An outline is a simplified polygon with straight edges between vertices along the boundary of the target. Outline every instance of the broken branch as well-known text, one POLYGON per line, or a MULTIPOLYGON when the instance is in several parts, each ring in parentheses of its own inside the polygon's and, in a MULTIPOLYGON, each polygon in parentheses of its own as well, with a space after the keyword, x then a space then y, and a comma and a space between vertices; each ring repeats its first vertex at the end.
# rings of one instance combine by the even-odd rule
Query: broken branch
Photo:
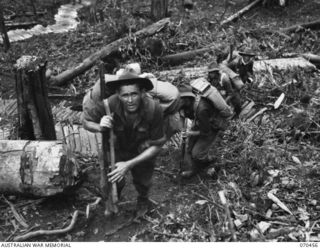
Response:
POLYGON ((261 1, 262 0, 256 0, 254 1, 242 9, 225 20, 221 23, 221 25, 225 25, 230 23, 234 21, 240 17, 253 8, 258 5, 261 1))

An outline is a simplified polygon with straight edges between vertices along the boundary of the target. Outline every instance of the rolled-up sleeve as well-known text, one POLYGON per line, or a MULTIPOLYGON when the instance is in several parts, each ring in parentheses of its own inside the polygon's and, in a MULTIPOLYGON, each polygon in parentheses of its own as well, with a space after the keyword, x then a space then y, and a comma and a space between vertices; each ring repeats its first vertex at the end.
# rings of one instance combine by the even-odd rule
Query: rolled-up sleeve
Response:
POLYGON ((101 117, 105 115, 105 113, 102 101, 96 101, 91 98, 91 91, 88 91, 83 100, 83 107, 82 120, 84 119, 88 121, 91 121, 99 124, 101 117))

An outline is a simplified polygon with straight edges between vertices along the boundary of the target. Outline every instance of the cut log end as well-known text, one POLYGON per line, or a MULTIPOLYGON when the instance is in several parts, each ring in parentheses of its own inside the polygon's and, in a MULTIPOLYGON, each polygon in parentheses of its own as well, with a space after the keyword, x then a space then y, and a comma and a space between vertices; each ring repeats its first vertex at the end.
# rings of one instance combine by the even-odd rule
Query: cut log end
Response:
POLYGON ((17 70, 21 70, 23 69, 27 71, 36 71, 39 66, 39 64, 43 64, 43 60, 35 56, 23 56, 19 58, 14 66, 17 70))
POLYGON ((62 193, 66 189, 75 185, 79 176, 79 170, 77 162, 67 151, 64 144, 59 141, 37 141, 15 140, 2 140, 0 143, 0 161, 2 162, 0 166, 0 192, 5 193, 40 196, 50 196, 58 193, 62 193))

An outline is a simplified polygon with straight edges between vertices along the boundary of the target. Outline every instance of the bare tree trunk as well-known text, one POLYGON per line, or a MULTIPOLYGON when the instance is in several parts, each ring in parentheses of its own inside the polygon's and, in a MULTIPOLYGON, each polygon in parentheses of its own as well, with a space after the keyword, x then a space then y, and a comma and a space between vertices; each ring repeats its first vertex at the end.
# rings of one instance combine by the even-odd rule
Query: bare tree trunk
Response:
POLYGON ((19 118, 19 136, 24 139, 56 140, 56 137, 53 118, 50 104, 48 100, 47 82, 45 77, 46 67, 46 63, 40 63, 39 58, 28 56, 22 56, 17 62, 15 66, 16 70, 15 77, 16 75, 16 83, 17 99, 19 118))
POLYGON ((3 41, 4 47, 4 51, 7 52, 9 50, 10 46, 10 45, 9 36, 8 38, 6 27, 4 21, 3 7, 0 1, 0 30, 3 41))
POLYGON ((151 16, 156 20, 158 20, 166 17, 168 13, 168 0, 152 0, 151 3, 151 16))
POLYGON ((75 160, 69 156, 64 145, 61 141, 38 141, 16 140, 0 140, 0 193, 6 193, 21 194, 39 196, 48 196, 63 192, 68 187, 75 186, 78 175, 78 166, 75 160))

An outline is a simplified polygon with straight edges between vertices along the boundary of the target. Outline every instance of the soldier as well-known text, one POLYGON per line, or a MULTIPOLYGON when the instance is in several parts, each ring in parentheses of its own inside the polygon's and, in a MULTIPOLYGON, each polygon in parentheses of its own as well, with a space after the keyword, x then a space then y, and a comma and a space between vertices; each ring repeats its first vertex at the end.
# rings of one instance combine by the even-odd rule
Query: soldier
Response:
POLYGON ((256 55, 248 48, 246 48, 241 51, 233 51, 232 54, 232 58, 230 58, 230 54, 228 54, 227 58, 220 62, 216 61, 221 64, 220 65, 221 68, 227 67, 240 76, 241 80, 245 83, 251 83, 252 81, 253 69, 254 60, 256 55))
MULTIPOLYGON (((187 118, 194 120, 193 125, 190 131, 186 131, 186 135, 189 139, 187 151, 191 159, 191 170, 186 170, 181 173, 182 176, 187 178, 196 175, 200 170, 207 169, 213 161, 213 157, 209 155, 209 150, 211 146, 215 141, 220 131, 226 129, 227 125, 227 119, 233 113, 229 111, 230 107, 226 104, 221 96, 218 96, 221 101, 218 103, 213 103, 208 98, 201 96, 195 96, 190 85, 184 84, 179 87, 181 101, 180 108, 184 113, 187 118)), ((209 167, 208 174, 213 177, 217 177, 218 168, 209 167)), ((219 94, 217 90, 215 94, 219 94)))
POLYGON ((155 141, 163 139, 164 135, 163 130, 163 113, 159 104, 150 97, 145 94, 153 88, 153 84, 149 79, 141 78, 134 74, 125 70, 116 80, 107 82, 106 86, 112 95, 108 99, 111 112, 113 115, 107 115, 99 102, 91 99, 89 94, 86 95, 83 102, 83 124, 84 128, 92 132, 103 132, 109 129, 113 128, 116 138, 115 148, 116 164, 116 169, 108 174, 110 182, 117 182, 119 192, 124 187, 124 179, 127 172, 130 170, 133 178, 133 183, 138 193, 137 204, 137 211, 142 212, 147 211, 150 206, 148 195, 151 183, 156 157, 160 151, 162 145, 155 144, 151 145, 150 141, 155 141))
POLYGON ((221 94, 228 104, 230 103, 234 109, 235 115, 239 115, 241 111, 241 98, 240 91, 244 86, 243 82, 239 78, 237 74, 236 74, 226 66, 219 68, 216 63, 211 63, 208 68, 208 80, 212 86, 218 89, 221 94), (230 73, 225 73, 228 72, 230 71, 230 73))

